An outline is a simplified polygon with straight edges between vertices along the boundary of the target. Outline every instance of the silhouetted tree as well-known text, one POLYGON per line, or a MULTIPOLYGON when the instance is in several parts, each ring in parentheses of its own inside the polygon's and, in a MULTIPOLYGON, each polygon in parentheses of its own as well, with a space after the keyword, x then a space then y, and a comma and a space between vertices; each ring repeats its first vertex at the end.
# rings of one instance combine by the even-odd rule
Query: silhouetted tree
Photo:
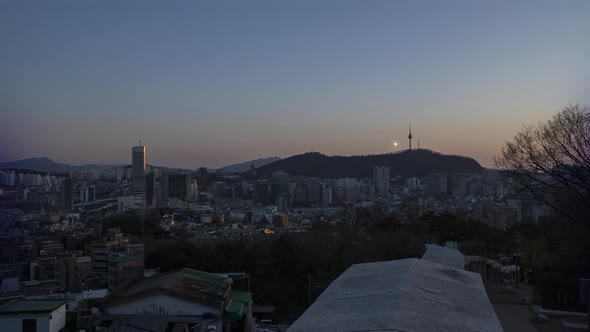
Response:
POLYGON ((505 171, 516 184, 533 195, 536 199, 543 202, 560 214, 572 220, 587 220, 590 210, 590 108, 586 106, 574 105, 569 105, 548 121, 534 126, 526 126, 510 141, 506 143, 495 163, 498 168, 505 171), (567 202, 575 202, 576 209, 571 209, 567 202), (564 198, 561 202, 554 197, 564 198))

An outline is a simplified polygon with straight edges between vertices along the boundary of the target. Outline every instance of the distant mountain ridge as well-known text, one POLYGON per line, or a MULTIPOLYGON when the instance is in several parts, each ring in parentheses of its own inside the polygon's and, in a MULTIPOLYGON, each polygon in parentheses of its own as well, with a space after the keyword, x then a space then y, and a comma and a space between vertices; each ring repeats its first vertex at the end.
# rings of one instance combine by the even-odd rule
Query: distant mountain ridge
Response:
POLYGON ((357 178, 372 178, 372 171, 374 166, 390 166, 392 175, 400 175, 406 177, 420 177, 436 173, 477 173, 484 169, 477 161, 469 157, 443 154, 425 149, 415 149, 394 153, 374 155, 350 156, 329 156, 318 153, 308 153, 297 155, 277 161, 256 169, 258 174, 269 174, 275 171, 283 171, 293 175, 299 175, 313 177, 338 178, 350 177, 357 178))
MULTIPOLYGON (((484 169, 477 161, 469 157, 453 155, 447 155, 425 149, 416 149, 394 153, 375 155, 347 156, 329 156, 318 153, 308 153, 297 155, 282 159, 276 156, 248 161, 222 167, 215 171, 222 173, 237 173, 249 171, 251 163, 255 166, 258 174, 269 174, 275 171, 284 171, 290 174, 314 177, 337 178, 348 177, 363 178, 372 177, 372 170, 374 166, 390 166, 392 175, 400 175, 405 177, 414 176, 420 177, 435 173, 476 173, 484 169)), ((90 169, 103 169, 128 166, 124 164, 104 165, 95 164, 71 165, 56 162, 46 157, 30 158, 16 161, 0 163, 0 169, 23 169, 42 172, 69 172, 90 169)))
POLYGON ((256 167, 261 167, 274 162, 281 160, 281 158, 276 156, 272 156, 274 157, 261 158, 253 160, 235 164, 225 166, 217 169, 216 171, 222 173, 238 173, 248 171, 252 163, 256 167))
POLYGON ((45 157, 41 157, 39 158, 29 158, 16 161, 0 163, 0 169, 25 169, 42 172, 68 172, 89 169, 101 169, 125 166, 121 164, 115 165, 102 165, 94 164, 72 165, 56 162, 49 158, 45 157))

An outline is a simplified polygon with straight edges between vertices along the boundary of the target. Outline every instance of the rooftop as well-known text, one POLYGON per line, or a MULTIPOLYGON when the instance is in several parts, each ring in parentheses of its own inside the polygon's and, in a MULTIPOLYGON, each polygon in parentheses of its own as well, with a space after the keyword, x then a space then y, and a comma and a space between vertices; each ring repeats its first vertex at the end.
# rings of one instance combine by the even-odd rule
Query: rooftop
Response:
POLYGON ((103 305, 108 306, 156 294, 165 294, 181 298, 193 302, 213 307, 217 307, 226 301, 226 296, 229 302, 225 308, 224 316, 230 320, 239 320, 246 313, 246 309, 251 305, 252 299, 251 293, 231 288, 231 279, 223 276, 186 268, 156 275, 156 276, 128 281, 118 288, 105 298, 103 305))
POLYGON ((449 266, 455 268, 463 270, 465 267, 465 257, 459 250, 440 246, 432 244, 427 244, 425 249, 427 249, 422 258, 424 260, 449 266))
POLYGON ((290 328, 291 332, 320 330, 329 331, 385 331, 503 331, 501 326, 489 301, 479 274, 453 268, 425 260, 415 259, 397 260, 353 265, 335 280, 290 328))
POLYGON ((87 256, 82 256, 77 258, 77 263, 91 263, 92 261, 91 257, 87 256))
POLYGON ((67 300, 63 299, 16 299, 8 302, 1 306, 0 307, 0 315, 12 314, 27 313, 48 313, 52 312, 67 302, 67 300))

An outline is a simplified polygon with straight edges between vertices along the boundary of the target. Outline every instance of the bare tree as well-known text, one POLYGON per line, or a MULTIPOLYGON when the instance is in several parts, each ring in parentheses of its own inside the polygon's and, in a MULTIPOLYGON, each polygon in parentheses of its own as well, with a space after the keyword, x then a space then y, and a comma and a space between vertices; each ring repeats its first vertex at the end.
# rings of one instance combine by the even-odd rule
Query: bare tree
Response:
POLYGON ((578 105, 569 105, 562 110, 545 123, 541 123, 536 126, 526 126, 509 141, 495 160, 496 167, 506 172, 517 185, 531 193, 534 198, 545 203, 560 214, 572 220, 580 221, 585 219, 579 215, 579 210, 590 211, 590 107, 578 105), (561 204, 551 197, 556 195, 568 195, 577 208, 577 212, 561 204))

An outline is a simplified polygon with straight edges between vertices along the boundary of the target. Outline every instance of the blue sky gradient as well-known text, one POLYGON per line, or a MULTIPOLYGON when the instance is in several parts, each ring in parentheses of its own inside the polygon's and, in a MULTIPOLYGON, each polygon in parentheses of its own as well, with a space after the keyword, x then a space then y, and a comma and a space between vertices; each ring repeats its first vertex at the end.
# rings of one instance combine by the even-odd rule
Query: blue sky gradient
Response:
POLYGON ((389 152, 407 146, 407 124, 412 121, 414 138, 420 137, 422 147, 446 153, 470 155, 488 167, 502 146, 523 124, 543 121, 569 103, 590 104, 590 1, 131 1, 71 1, 0 1, 0 112, 3 120, 0 135, 0 162, 41 155, 72 164, 130 162, 131 148, 141 137, 148 148, 148 163, 188 168, 221 166, 225 164, 274 155, 284 157, 314 149, 323 153, 347 155, 389 152))

